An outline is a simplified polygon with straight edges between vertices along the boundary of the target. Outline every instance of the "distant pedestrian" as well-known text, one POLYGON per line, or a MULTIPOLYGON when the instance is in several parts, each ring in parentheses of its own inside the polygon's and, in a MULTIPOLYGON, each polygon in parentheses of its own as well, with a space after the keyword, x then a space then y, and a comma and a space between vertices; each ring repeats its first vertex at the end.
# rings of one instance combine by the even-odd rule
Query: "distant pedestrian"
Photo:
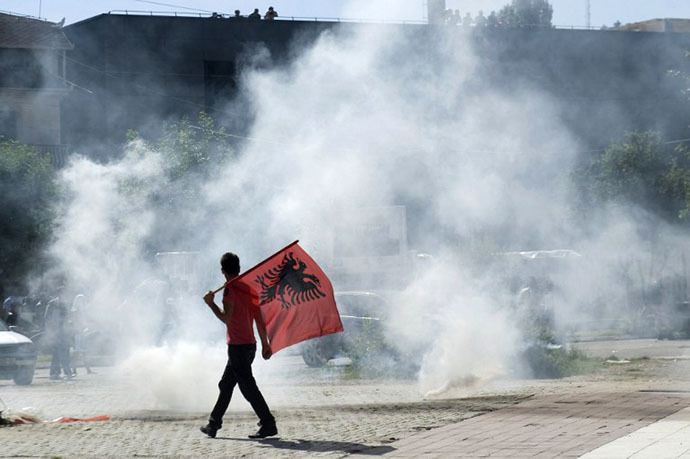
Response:
POLYGON ((268 21, 273 20, 277 17, 278 17, 278 13, 276 12, 272 6, 270 6, 264 16, 264 19, 268 21))
POLYGON ((50 367, 50 378, 56 380, 61 379, 60 372, 63 371, 66 379, 71 379, 73 376, 70 361, 70 347, 71 339, 70 326, 67 309, 61 298, 63 287, 59 287, 56 296, 48 302, 45 313, 44 325, 45 325, 44 337, 45 343, 51 348, 52 356, 50 367))
POLYGON ((468 27, 472 26, 472 20, 471 16, 469 12, 467 12, 463 18, 462 20, 462 24, 464 27, 468 27))
POLYGON ((255 20, 260 20, 261 18, 261 16, 257 7, 252 13, 248 15, 248 19, 255 20))
POLYGON ((12 296, 8 296, 4 301, 0 310, 0 319, 7 323, 7 325, 14 325, 13 321, 16 319, 13 316, 13 311, 15 308, 17 303, 22 301, 20 297, 12 296))
POLYGON ((233 19, 245 19, 241 14, 240 10, 235 10, 234 12, 234 16, 230 17, 233 19))
POLYGON ((9 315, 5 321, 8 326, 15 327, 14 330, 26 336, 30 336, 32 331, 32 323, 25 319, 23 310, 26 306, 26 297, 16 297, 9 297, 13 299, 10 305, 9 315))
POLYGON ((72 324, 74 332, 74 358, 70 360, 73 365, 71 371, 72 375, 77 375, 77 362, 81 361, 88 374, 96 373, 89 367, 88 354, 88 350, 87 341, 92 332, 89 328, 86 316, 85 317, 86 297, 82 294, 77 294, 73 301, 69 316, 71 318, 70 323, 72 324))

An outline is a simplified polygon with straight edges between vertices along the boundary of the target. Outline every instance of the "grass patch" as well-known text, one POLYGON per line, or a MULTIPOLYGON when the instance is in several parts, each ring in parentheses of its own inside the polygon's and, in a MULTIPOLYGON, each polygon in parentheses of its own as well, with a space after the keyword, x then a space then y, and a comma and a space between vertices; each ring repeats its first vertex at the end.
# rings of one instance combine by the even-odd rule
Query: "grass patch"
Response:
POLYGON ((415 376, 418 368, 416 360, 411 356, 400 355, 386 344, 382 327, 376 321, 362 321, 359 328, 345 344, 344 354, 353 362, 343 376, 348 379, 352 379, 409 378, 415 376))
POLYGON ((549 348, 540 344, 536 344, 529 347, 525 352, 525 357, 535 378, 543 378, 547 379, 558 378, 583 374, 592 373, 601 367, 602 363, 600 359, 596 359, 589 357, 581 351, 575 350, 566 351, 564 348, 549 348))

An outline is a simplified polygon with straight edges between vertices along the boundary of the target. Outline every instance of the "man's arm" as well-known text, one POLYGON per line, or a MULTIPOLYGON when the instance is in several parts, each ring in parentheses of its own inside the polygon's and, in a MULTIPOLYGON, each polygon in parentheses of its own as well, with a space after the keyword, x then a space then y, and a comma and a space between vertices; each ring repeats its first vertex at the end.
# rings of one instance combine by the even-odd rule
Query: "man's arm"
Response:
POLYGON ((232 302, 223 298, 223 311, 215 304, 214 299, 214 293, 210 290, 203 298, 205 302, 209 307, 217 318, 224 323, 228 323, 232 317, 234 306, 232 302))
POLYGON ((266 360, 270 359, 272 355, 272 350, 269 341, 266 328, 263 317, 263 315, 257 306, 255 314, 255 318, 257 330, 259 334, 262 345, 262 357, 266 360))

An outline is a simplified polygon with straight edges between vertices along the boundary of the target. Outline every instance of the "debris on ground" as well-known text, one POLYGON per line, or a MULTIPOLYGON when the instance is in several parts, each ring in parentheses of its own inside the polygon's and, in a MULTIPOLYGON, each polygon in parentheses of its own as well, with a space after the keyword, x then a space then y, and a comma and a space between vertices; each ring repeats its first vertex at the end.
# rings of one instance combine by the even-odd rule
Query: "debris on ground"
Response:
POLYGON ((50 420, 44 420, 43 417, 38 409, 31 407, 27 407, 17 411, 7 410, 5 405, 3 403, 3 410, 0 410, 0 426, 8 426, 28 424, 49 423, 91 422, 107 421, 112 418, 108 415, 103 415, 85 418, 65 417, 60 417, 50 420))

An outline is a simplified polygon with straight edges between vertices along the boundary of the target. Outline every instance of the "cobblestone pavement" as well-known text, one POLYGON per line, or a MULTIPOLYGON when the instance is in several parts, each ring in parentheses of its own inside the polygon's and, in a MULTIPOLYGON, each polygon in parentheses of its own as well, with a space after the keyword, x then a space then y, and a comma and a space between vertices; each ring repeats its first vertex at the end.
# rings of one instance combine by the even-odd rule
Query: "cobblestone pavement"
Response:
MULTIPOLYGON (((282 457, 367 455, 417 455, 422 452, 435 457, 444 456, 436 448, 442 442, 447 451, 462 452, 458 447, 465 431, 483 436, 483 425, 506 426, 500 414, 520 413, 531 406, 539 412, 543 403, 556 407, 548 416, 537 414, 534 421, 512 425, 511 429, 538 431, 536 424, 547 426, 560 420, 550 416, 556 413, 560 418, 584 420, 578 435, 584 435, 595 426, 596 418, 588 419, 587 413, 593 406, 588 400, 608 399, 608 393, 627 401, 627 393, 686 393, 690 376, 690 361, 686 359, 643 359, 622 365, 612 364, 592 374, 556 380, 501 382, 468 395, 468 391, 448 392, 443 400, 423 400, 414 381, 377 381, 352 379, 341 369, 312 370, 293 357, 287 357, 280 373, 258 375, 257 379, 279 423, 280 438, 255 441, 246 438, 255 428, 255 417, 239 393, 233 400, 223 428, 215 440, 206 437, 197 430, 205 421, 215 396, 215 379, 176 391, 179 382, 173 379, 161 381, 135 379, 115 367, 98 367, 98 374, 79 376, 75 381, 50 381, 45 369, 39 370, 32 386, 20 387, 5 381, 0 382, 0 397, 11 410, 30 406, 39 409, 44 420, 61 416, 86 417, 108 414, 113 418, 106 422, 26 425, 0 429, 0 456, 205 456, 212 457, 245 456, 282 457), (164 405, 175 398, 192 400, 191 405, 172 409, 164 405), (152 387, 158 394, 168 387, 173 398, 152 397, 152 387), (208 393, 206 398, 193 397, 199 393, 208 393), (579 413, 568 414, 576 406, 579 413), (422 444, 426 450, 415 451, 422 444)), ((607 440, 683 407, 674 401, 665 408, 628 422, 621 416, 614 429, 607 430, 607 440)), ((513 430, 515 451, 526 453, 531 443, 518 441, 526 432, 513 430)), ((588 444, 584 440, 568 437, 571 443, 588 444)), ((601 444, 601 431, 594 433, 598 441, 592 448, 601 444)), ((582 446, 577 453, 588 451, 582 446)))
POLYGON ((172 410, 156 409, 156 402, 140 387, 141 383, 117 374, 117 368, 97 367, 98 374, 78 376, 74 381, 51 381, 45 369, 37 370, 33 385, 25 387, 14 386, 11 382, 0 382, 0 397, 9 408, 16 410, 28 407, 38 409, 42 418, 49 420, 59 417, 90 417, 105 414, 113 416, 110 421, 86 423, 36 424, 0 429, 0 456, 7 456, 213 456, 257 456, 284 457, 324 455, 342 456, 353 453, 380 454, 391 450, 390 443, 418 432, 456 422, 514 403, 526 396, 521 394, 491 395, 455 400, 421 400, 415 381, 358 381, 325 372, 316 372, 302 365, 298 371, 311 377, 280 379, 271 383, 259 383, 276 416, 280 432, 280 438, 251 442, 246 435, 256 430, 256 418, 247 404, 237 392, 216 439, 206 438, 198 429, 204 424, 216 393, 212 385, 209 396, 210 403, 204 403, 196 409, 172 410))

